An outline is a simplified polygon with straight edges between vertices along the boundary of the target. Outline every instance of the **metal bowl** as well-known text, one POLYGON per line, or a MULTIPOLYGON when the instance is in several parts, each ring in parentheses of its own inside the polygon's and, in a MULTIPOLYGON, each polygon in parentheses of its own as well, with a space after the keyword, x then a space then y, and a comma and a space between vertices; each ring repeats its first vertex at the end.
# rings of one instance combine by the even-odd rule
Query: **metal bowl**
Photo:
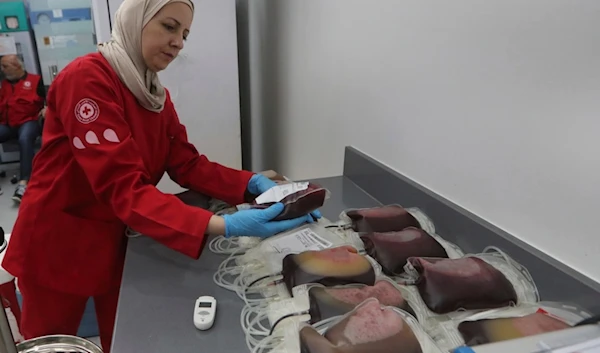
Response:
POLYGON ((17 344, 17 349, 19 353, 70 353, 103 353, 102 349, 93 343, 85 339, 79 337, 67 335, 50 335, 27 340, 17 344))

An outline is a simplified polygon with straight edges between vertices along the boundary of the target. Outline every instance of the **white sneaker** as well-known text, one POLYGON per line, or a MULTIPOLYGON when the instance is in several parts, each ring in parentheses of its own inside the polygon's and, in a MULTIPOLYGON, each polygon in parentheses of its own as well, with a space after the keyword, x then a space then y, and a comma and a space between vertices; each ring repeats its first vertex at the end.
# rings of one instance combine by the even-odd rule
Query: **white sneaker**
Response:
POLYGON ((21 203, 21 201, 26 189, 26 185, 22 184, 18 184, 16 188, 15 192, 12 198, 16 203, 21 203))

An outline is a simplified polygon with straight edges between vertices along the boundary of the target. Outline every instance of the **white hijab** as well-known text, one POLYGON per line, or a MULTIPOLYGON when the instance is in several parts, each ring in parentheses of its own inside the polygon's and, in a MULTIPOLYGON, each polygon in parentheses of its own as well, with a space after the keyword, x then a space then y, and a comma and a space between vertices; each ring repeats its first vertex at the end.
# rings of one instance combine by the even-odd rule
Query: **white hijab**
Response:
POLYGON ((151 19, 166 5, 171 2, 182 2, 188 4, 193 12, 194 6, 190 0, 124 0, 116 12, 115 21, 112 31, 112 39, 108 42, 99 44, 98 48, 101 54, 105 57, 122 81, 135 96, 140 104, 147 110, 155 112, 162 112, 167 94, 160 82, 157 73, 150 71, 145 64, 142 55, 142 30, 151 19))

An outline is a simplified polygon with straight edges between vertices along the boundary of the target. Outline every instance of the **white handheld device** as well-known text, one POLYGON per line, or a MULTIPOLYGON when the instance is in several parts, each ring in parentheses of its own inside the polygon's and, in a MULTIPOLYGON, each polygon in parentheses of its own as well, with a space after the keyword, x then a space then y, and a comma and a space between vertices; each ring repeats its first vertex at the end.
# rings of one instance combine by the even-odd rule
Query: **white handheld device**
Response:
POLYGON ((193 318, 195 327, 200 330, 206 330, 211 328, 214 322, 216 314, 216 299, 211 296, 202 296, 197 299, 195 305, 193 318))

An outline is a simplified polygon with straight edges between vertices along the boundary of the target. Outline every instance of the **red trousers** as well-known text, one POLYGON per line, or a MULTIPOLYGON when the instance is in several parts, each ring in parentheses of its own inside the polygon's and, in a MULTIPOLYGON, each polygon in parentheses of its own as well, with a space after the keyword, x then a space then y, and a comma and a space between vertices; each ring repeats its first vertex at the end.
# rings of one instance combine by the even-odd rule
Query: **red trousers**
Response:
MULTIPOLYGON (((45 335, 58 334, 76 335, 85 310, 86 304, 89 298, 60 292, 44 287, 20 277, 17 284, 23 297, 20 328, 25 340, 45 335)), ((119 286, 104 295, 93 297, 99 329, 102 348, 105 353, 110 353, 112 339, 119 293, 119 286)))
MULTIPOLYGON (((15 317, 17 326, 16 328, 11 327, 11 329, 18 329, 20 333, 20 329, 21 313, 19 303, 17 298, 16 291, 15 281, 14 279, 11 281, 0 285, 0 294, 4 300, 4 303, 2 303, 5 309, 9 308, 15 317)), ((13 336, 15 336, 15 332, 13 330, 13 336)), ((2 308, 0 305, 0 309, 2 308)))

